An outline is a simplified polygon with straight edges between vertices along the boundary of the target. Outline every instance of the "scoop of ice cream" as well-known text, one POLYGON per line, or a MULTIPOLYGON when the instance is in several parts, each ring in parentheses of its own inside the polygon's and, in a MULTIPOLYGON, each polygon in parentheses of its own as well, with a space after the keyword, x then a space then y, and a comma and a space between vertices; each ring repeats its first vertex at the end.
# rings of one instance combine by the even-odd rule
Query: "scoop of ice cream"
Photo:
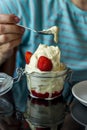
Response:
POLYGON ((44 30, 43 29, 44 33, 49 34, 53 34, 54 38, 54 42, 57 43, 58 41, 58 36, 59 28, 57 26, 53 26, 48 29, 44 30))
POLYGON ((31 56, 29 64, 26 64, 25 70, 30 73, 35 72, 41 72, 42 74, 42 71, 38 68, 37 64, 38 66, 38 60, 39 60, 41 56, 48 58, 52 63, 52 67, 51 71, 58 71, 63 70, 65 66, 61 63, 60 62, 60 49, 56 46, 57 47, 53 46, 49 46, 41 44, 40 44, 38 48, 32 56, 31 56))

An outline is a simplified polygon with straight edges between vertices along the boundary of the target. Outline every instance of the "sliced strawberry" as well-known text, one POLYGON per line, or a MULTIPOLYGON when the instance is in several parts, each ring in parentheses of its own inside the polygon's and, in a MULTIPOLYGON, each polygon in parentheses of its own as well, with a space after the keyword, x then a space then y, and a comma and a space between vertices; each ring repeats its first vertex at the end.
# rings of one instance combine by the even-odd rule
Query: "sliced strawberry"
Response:
POLYGON ((37 66, 39 70, 40 69, 42 71, 51 71, 52 69, 52 65, 53 67, 51 60, 44 56, 40 56, 38 60, 37 66))
POLYGON ((25 53, 25 58, 26 64, 29 64, 31 56, 32 56, 32 53, 28 51, 25 53))

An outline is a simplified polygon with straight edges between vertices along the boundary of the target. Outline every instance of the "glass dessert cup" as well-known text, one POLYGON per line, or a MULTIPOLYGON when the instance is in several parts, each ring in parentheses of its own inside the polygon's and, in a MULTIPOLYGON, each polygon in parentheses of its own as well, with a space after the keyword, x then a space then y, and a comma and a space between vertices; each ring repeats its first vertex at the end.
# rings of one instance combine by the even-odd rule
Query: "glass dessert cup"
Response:
POLYGON ((27 81, 28 90, 29 90, 31 97, 45 99, 50 100, 55 98, 61 95, 62 92, 64 87, 65 80, 69 79, 68 73, 69 74, 71 72, 69 68, 66 68, 65 70, 54 72, 48 72, 38 73, 34 72, 29 74, 30 73, 26 73, 27 81))

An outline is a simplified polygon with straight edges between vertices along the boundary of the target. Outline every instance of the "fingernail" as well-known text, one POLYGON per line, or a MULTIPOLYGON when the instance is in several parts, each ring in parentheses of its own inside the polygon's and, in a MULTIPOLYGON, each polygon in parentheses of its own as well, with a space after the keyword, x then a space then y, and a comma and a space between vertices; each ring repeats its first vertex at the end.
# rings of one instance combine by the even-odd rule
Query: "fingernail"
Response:
POLYGON ((16 15, 14 19, 16 20, 14 21, 18 23, 20 20, 16 15))
POLYGON ((24 32, 26 30, 23 28, 21 28, 21 31, 24 32))

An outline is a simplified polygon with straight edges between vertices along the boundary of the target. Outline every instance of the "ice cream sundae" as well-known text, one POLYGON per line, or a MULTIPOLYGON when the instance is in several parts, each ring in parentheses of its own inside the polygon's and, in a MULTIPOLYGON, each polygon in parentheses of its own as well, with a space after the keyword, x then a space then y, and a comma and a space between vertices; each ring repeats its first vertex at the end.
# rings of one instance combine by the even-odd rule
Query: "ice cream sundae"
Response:
POLYGON ((52 99, 61 95, 61 93, 63 89, 64 82, 67 75, 67 68, 64 64, 60 62, 60 49, 56 46, 49 46, 41 44, 40 44, 36 51, 32 54, 31 52, 26 52, 25 56, 26 62, 25 70, 27 78, 27 83, 30 94, 34 97, 48 99, 52 99))

